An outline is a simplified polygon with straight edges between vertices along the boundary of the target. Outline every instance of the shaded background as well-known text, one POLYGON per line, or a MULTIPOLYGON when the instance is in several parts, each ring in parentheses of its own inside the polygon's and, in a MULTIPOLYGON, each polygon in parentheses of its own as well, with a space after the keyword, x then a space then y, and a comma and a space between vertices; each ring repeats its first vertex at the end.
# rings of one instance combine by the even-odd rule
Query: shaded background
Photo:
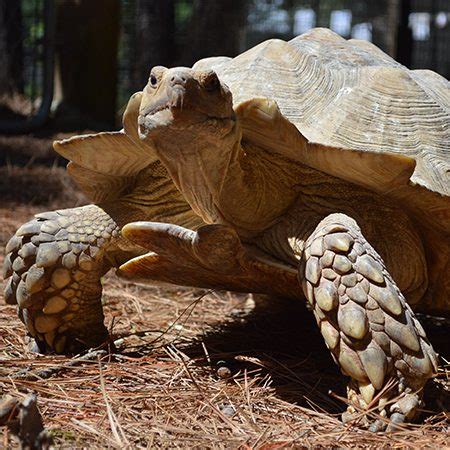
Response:
POLYGON ((37 130, 46 124, 53 130, 110 129, 118 126, 122 109, 130 94, 145 86, 150 68, 155 65, 191 65, 202 57, 218 55, 234 56, 268 38, 275 37, 287 40, 316 26, 329 27, 346 38, 356 38, 370 41, 410 68, 429 68, 448 78, 450 74, 450 0, 160 0, 0 0, 0 133, 21 133, 37 130))

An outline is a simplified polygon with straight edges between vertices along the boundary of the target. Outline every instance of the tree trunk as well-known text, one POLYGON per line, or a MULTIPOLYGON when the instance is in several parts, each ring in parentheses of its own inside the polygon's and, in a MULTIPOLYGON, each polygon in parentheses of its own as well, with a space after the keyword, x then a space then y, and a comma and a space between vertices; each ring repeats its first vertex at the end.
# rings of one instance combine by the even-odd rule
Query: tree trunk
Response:
POLYGON ((134 66, 132 72, 132 86, 137 90, 142 89, 147 82, 150 70, 154 66, 158 65, 169 66, 173 65, 174 43, 174 4, 173 0, 137 0, 136 5, 136 30, 134 66))
POLYGON ((413 43, 412 32, 409 26, 409 16, 411 12, 411 0, 400 0, 399 9, 399 20, 397 32, 397 44, 395 58, 396 56, 397 61, 406 66, 411 68, 412 56, 412 49, 413 43))
POLYGON ((23 59, 22 36, 23 32, 22 25, 22 21, 21 2, 14 0, 2 0, 0 3, 0 95, 9 95, 16 92, 23 92, 23 59))
POLYGON ((232 57, 241 52, 242 32, 246 23, 247 9, 248 4, 247 0, 194 0, 193 5, 193 13, 186 43, 186 47, 180 57, 181 63, 191 65, 201 58, 212 56, 228 56, 232 57))
POLYGON ((85 118, 79 124, 92 128, 111 127, 115 125, 116 96, 117 84, 117 53, 119 33, 119 21, 120 5, 119 0, 58 0, 57 5, 57 51, 63 99, 63 104, 60 110, 65 114, 74 113, 74 117, 80 115, 85 118))

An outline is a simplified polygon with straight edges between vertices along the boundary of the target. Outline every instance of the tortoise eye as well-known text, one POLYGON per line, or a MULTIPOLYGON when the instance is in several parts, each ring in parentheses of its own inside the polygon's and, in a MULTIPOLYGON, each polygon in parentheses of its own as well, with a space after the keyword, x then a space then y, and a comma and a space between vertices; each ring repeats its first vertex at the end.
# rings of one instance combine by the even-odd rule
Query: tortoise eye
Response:
POLYGON ((151 74, 149 79, 150 83, 153 87, 156 87, 158 81, 156 76, 153 74, 151 74))

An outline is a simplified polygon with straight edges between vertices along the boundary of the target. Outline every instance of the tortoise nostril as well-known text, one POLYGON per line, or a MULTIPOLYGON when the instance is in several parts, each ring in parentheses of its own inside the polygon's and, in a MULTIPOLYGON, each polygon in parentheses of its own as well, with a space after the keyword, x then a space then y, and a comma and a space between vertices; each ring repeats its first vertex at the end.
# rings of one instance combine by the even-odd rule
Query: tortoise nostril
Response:
POLYGON ((178 85, 185 86, 186 82, 186 77, 181 75, 173 75, 170 80, 173 87, 174 86, 178 84, 178 85))

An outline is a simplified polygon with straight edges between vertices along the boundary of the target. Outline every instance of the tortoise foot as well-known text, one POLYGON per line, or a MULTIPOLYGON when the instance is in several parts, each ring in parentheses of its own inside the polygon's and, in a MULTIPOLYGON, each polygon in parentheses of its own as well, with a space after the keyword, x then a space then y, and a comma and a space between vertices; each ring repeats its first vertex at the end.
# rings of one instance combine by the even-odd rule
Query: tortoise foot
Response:
POLYGON ((350 423, 362 425, 373 432, 392 432, 402 430, 401 424, 414 421, 419 415, 420 409, 423 405, 422 396, 422 390, 418 393, 411 392, 409 388, 402 392, 405 383, 390 383, 390 387, 377 394, 370 384, 358 382, 351 380, 348 385, 347 389, 349 405, 347 409, 342 416, 343 423, 350 423))
POLYGON ((437 371, 437 356, 427 338, 425 332, 386 268, 382 259, 365 239, 355 221, 344 214, 332 214, 321 222, 306 242, 300 274, 303 281, 304 292, 313 310, 325 342, 343 373, 352 379, 347 393, 350 406, 348 413, 367 414, 366 425, 372 416, 381 416, 372 429, 377 430, 385 421, 392 420, 387 429, 391 431, 401 422, 413 420, 420 404, 419 399, 426 381, 437 371))
POLYGON ((107 338, 108 334, 103 322, 104 317, 101 302, 102 289, 100 278, 110 268, 106 262, 104 249, 114 233, 118 233, 117 227, 101 208, 91 205, 85 207, 38 214, 36 218, 20 227, 7 245, 4 272, 6 280, 5 299, 7 303, 17 305, 19 317, 25 325, 29 333, 35 340, 34 350, 41 352, 76 353, 83 349, 99 345, 107 338))

